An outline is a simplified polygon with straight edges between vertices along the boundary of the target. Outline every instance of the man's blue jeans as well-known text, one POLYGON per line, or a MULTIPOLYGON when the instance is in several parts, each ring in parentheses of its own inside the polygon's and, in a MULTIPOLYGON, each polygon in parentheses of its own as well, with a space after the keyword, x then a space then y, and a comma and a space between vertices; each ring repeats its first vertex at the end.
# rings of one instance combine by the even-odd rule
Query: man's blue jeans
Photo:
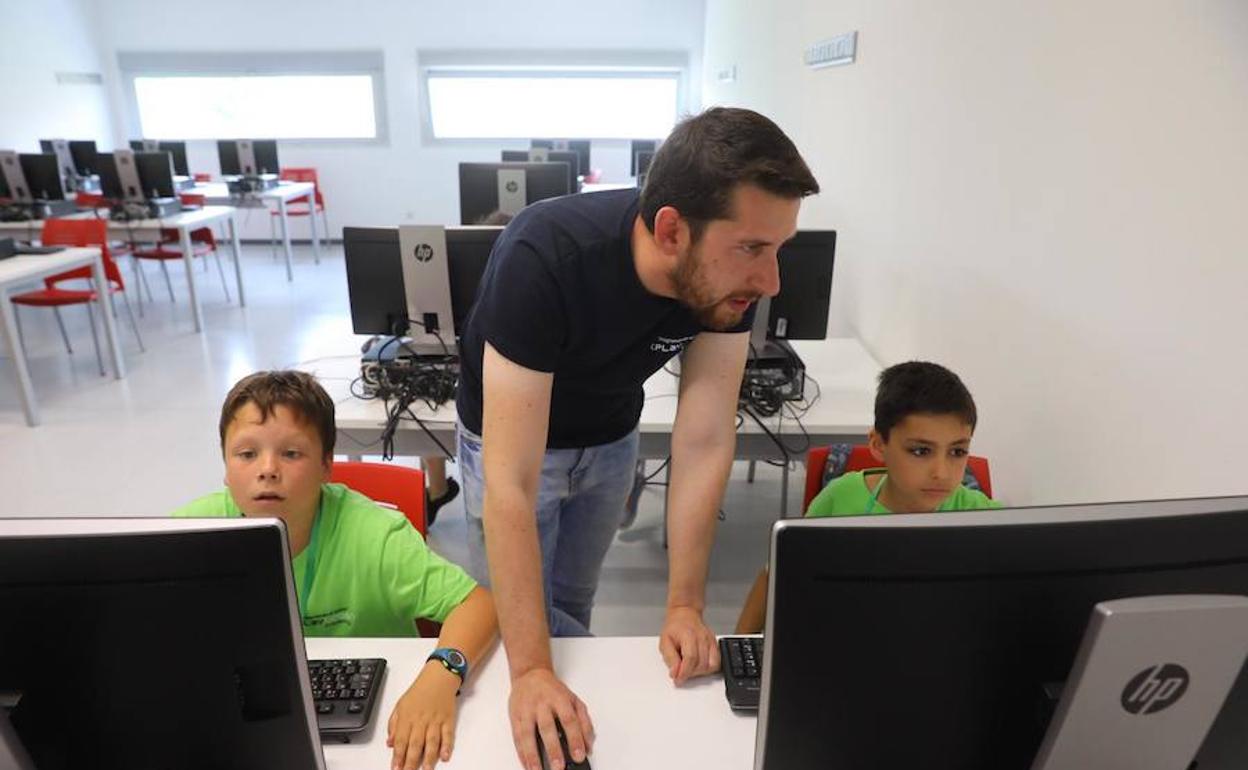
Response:
MULTIPOLYGON (((594 599, 604 558, 624 517, 626 502, 633 484, 639 437, 636 430, 624 437, 608 444, 578 449, 554 449, 545 451, 536 510, 542 565, 544 599, 552 636, 588 636, 594 599)), ((480 437, 458 425, 458 458, 468 529, 469 572, 481 585, 489 586, 483 519, 484 477, 480 437)))

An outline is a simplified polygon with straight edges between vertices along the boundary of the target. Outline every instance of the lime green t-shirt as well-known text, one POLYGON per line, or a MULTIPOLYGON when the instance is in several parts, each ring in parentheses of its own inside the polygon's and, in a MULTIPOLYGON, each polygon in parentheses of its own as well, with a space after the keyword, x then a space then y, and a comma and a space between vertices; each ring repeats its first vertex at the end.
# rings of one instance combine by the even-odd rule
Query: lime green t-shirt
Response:
MULTIPOLYGON (((442 623, 477 585, 461 568, 430 550, 417 530, 398 512, 378 505, 368 498, 340 484, 323 484, 321 516, 317 538, 315 567, 307 597, 303 596, 310 546, 292 560, 296 591, 304 604, 303 631, 306 637, 419 637, 414 620, 422 617, 442 623)), ((243 515, 226 489, 195 500, 171 514, 175 517, 239 517, 243 515)))
MULTIPOLYGON (((866 484, 866 471, 846 473, 827 484, 812 501, 805 515, 809 517, 822 517, 873 514, 888 514, 893 513, 873 498, 873 491, 866 484)), ((1000 508, 1001 504, 978 491, 959 485, 957 489, 937 507, 936 512, 945 512, 1000 508)))

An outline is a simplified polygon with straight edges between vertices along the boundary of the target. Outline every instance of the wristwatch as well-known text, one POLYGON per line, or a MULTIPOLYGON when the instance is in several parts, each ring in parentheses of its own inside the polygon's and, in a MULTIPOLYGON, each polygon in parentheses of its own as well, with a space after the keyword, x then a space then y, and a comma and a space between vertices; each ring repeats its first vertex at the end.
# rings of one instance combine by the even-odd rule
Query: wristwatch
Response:
POLYGON ((449 671, 459 677, 461 684, 467 679, 469 666, 466 658, 460 650, 444 647, 435 649, 426 660, 426 662, 437 660, 449 671))

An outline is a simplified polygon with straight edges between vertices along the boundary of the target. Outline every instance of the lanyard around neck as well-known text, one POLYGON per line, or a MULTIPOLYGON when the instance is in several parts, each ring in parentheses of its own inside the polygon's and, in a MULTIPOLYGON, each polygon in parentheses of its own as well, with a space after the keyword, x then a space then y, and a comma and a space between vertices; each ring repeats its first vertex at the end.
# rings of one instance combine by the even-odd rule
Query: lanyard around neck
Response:
POLYGON ((887 480, 887 474, 885 472, 870 497, 864 513, 869 514, 873 513, 879 497, 884 487, 887 480))
POLYGON ((306 549, 305 569, 301 589, 297 596, 300 610, 301 620, 306 623, 307 613, 307 604, 314 581, 319 547, 319 532, 322 516, 324 497, 323 493, 314 519, 308 545, 306 549))

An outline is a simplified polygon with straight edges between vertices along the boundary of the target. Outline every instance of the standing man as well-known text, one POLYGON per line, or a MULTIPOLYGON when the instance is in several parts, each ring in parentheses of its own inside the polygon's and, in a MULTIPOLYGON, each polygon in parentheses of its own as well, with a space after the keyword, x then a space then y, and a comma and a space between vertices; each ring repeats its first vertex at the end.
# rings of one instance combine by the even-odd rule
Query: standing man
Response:
POLYGON ((669 592, 659 650, 676 684, 719 668, 716 638, 702 619, 706 578, 716 519, 734 455, 736 406, 755 300, 779 292, 777 250, 794 234, 801 199, 819 191, 817 182, 792 142, 772 121, 747 109, 714 108, 680 122, 655 156, 643 191, 617 190, 542 201, 523 210, 501 235, 494 248, 462 340, 458 448, 469 532, 470 572, 494 592, 511 675, 510 719, 518 755, 524 767, 539 770, 536 730, 556 770, 564 766, 555 720, 565 729, 572 760, 582 761, 592 747, 594 729, 585 705, 553 672, 549 636, 587 634, 602 562, 623 516, 634 473, 644 381, 674 355, 684 351, 677 413, 672 435, 669 498, 669 592))

